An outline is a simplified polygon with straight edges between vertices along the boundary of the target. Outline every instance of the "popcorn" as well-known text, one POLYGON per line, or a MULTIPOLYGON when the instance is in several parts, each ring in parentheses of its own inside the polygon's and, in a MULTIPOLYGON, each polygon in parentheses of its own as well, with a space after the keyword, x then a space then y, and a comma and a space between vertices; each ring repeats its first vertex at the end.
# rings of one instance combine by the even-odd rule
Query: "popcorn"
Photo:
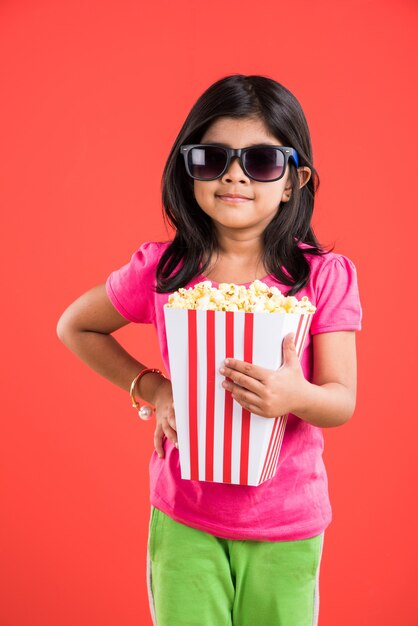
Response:
POLYGON ((212 286, 212 282, 208 280, 197 283, 193 288, 181 288, 169 296, 166 308, 174 308, 200 310, 230 311, 313 314, 317 309, 309 300, 307 296, 303 296, 300 300, 293 296, 284 296, 276 286, 271 287, 259 280, 252 282, 248 289, 244 286, 231 283, 220 283, 218 288, 212 286))

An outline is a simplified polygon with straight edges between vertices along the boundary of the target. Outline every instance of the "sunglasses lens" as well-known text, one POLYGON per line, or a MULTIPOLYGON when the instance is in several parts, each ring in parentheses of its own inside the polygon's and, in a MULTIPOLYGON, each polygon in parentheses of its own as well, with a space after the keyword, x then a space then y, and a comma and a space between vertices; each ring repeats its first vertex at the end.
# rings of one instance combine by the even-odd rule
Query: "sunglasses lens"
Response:
POLYGON ((188 152, 188 165, 192 176, 196 178, 205 180, 218 177, 222 172, 226 164, 227 156, 225 151, 221 148, 211 146, 203 147, 193 148, 188 152))
POLYGON ((244 163, 248 173, 252 177, 261 181, 270 181, 278 178, 283 174, 285 157, 282 152, 274 148, 254 148, 246 152, 244 163))

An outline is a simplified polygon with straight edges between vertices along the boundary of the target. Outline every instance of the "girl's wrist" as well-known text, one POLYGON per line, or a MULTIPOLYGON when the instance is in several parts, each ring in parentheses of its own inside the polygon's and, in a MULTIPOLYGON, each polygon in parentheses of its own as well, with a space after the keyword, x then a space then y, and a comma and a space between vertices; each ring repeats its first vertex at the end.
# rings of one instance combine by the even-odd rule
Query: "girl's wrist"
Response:
POLYGON ((306 381, 304 388, 292 413, 307 422, 315 426, 323 428, 339 426, 345 423, 353 415, 355 403, 349 390, 343 384, 337 383, 328 383, 319 385, 306 381))
POLYGON ((298 388, 298 391, 296 395, 293 407, 290 412, 295 415, 303 419, 303 415, 305 415, 309 407, 311 398, 314 385, 308 381, 304 376, 302 382, 301 380, 301 384, 298 388))
POLYGON ((138 396, 145 402, 155 406, 155 395, 157 390, 164 381, 167 379, 159 373, 149 372, 143 375, 136 385, 136 391, 138 396))

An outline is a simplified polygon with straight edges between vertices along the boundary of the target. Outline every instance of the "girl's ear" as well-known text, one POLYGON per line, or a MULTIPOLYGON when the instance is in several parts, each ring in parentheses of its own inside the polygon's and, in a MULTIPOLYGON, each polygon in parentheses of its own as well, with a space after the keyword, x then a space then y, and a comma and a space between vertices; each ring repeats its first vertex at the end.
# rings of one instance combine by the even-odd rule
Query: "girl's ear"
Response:
POLYGON ((298 168, 299 188, 302 188, 309 180, 311 178, 312 172, 310 168, 306 166, 298 168))
MULTIPOLYGON (((298 168, 299 188, 302 188, 308 182, 311 177, 312 173, 310 168, 306 166, 298 168)), ((288 202, 290 199, 292 191, 292 187, 290 181, 289 181, 284 189, 282 198, 282 202, 288 202)))

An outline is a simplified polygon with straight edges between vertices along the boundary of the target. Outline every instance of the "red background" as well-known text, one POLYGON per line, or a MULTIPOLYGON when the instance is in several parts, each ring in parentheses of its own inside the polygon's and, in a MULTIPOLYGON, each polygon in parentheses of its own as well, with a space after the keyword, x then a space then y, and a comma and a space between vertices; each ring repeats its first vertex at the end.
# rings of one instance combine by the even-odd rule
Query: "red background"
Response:
MULTIPOLYGON (((414 250, 416 226, 416 99, 417 4, 410 0, 261 3, 213 0, 210 5, 183 0, 154 2, 75 0, 70 2, 3 0, 0 6, 1 97, 0 101, 2 245, 2 330, 1 539, 0 626, 150 625, 145 578, 146 542, 149 516, 148 462, 152 449, 153 424, 140 422, 130 406, 128 395, 90 370, 59 342, 54 328, 61 313, 80 293, 105 280, 110 271, 126 262, 141 242, 165 238, 159 187, 163 166, 183 120, 199 95, 214 81, 230 73, 266 74, 292 89, 304 108, 312 134, 315 162, 321 178, 314 224, 320 240, 353 259, 357 267, 364 314, 363 330, 358 334, 359 386, 356 414, 345 426, 325 430, 325 453, 334 518, 326 533, 321 571, 321 626, 412 626, 418 623, 416 584, 416 495, 412 485, 416 469, 417 408, 412 344, 416 334, 414 250)), ((142 363, 162 367, 153 327, 130 325, 115 335, 142 363)))

